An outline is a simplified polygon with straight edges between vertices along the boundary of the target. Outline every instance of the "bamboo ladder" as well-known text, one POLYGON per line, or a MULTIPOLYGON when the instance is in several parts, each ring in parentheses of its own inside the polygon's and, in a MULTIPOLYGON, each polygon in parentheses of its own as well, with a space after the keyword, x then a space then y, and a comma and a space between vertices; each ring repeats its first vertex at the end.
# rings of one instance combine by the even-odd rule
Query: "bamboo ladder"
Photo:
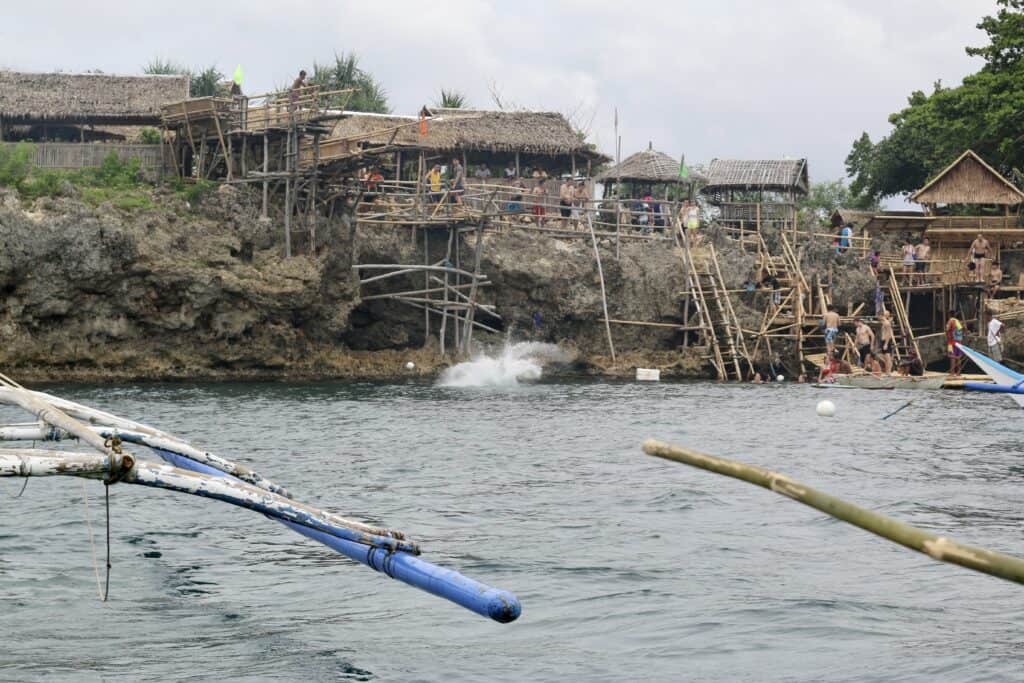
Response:
POLYGON ((753 373, 753 365, 750 359, 742 331, 721 273, 717 257, 717 253, 713 245, 709 243, 708 247, 714 271, 709 268, 702 272, 697 273, 698 279, 703 276, 707 278, 715 305, 719 312, 720 319, 719 323, 723 329, 727 341, 728 361, 732 364, 735 371, 737 381, 744 381, 743 360, 753 373))
MULTIPOLYGON (((894 272, 890 267, 888 281, 889 295, 896 320, 899 326, 904 347, 908 350, 912 349, 920 359, 920 350, 909 320, 909 315, 902 299, 898 282, 894 272)), ((895 350, 896 361, 901 360, 901 350, 898 343, 895 350)))
POLYGON ((690 296, 697 308, 704 342, 708 349, 708 358, 714 366, 719 380, 724 380, 728 378, 727 370, 713 325, 710 318, 710 311, 694 262, 689 237, 678 218, 674 220, 682 248, 682 260, 690 296))

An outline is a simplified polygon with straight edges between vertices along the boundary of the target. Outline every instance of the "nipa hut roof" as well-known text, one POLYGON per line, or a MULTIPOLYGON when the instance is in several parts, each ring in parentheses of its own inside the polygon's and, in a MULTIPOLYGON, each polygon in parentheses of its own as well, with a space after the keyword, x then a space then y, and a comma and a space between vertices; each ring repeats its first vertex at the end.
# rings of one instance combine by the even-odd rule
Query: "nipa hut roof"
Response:
POLYGON ((549 112, 505 111, 487 111, 436 109, 433 117, 427 119, 427 136, 421 136, 418 119, 414 117, 354 113, 336 122, 331 138, 351 138, 362 135, 367 143, 444 152, 456 151, 513 152, 559 156, 575 155, 597 161, 610 160, 580 138, 561 114, 549 112))
POLYGON ((635 153, 616 165, 598 175, 595 180, 602 182, 619 180, 658 183, 679 183, 688 184, 704 182, 705 178, 691 168, 688 177, 684 178, 680 177, 680 161, 662 152, 654 150, 650 143, 648 149, 635 153))
POLYGON ((159 123, 161 105, 188 98, 189 79, 186 75, 120 76, 101 74, 31 73, 0 70, 0 117, 11 123, 29 123, 44 122, 155 125, 159 123))
POLYGON ((971 150, 967 150, 926 185, 911 196, 912 200, 920 204, 989 205, 1017 205, 1024 202, 1024 193, 1012 184, 971 150))
POLYGON ((735 160, 713 159, 707 173, 707 183, 701 192, 712 193, 723 190, 745 190, 792 191, 805 195, 809 190, 809 183, 806 159, 782 160, 735 160))

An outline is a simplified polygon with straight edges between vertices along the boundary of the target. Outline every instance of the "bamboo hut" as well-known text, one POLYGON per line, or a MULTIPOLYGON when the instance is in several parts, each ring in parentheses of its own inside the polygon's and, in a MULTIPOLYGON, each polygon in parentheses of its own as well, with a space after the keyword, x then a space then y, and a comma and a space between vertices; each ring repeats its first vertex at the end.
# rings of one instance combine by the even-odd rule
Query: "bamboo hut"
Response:
POLYGON ((447 163, 454 157, 461 159, 470 176, 482 165, 487 167, 493 178, 502 178, 505 168, 514 168, 517 176, 529 176, 535 169, 553 177, 564 174, 589 175, 594 166, 611 161, 582 138, 561 114, 549 112, 434 109, 429 117, 386 115, 349 112, 335 123, 332 134, 321 142, 321 159, 328 162, 336 152, 339 156, 352 154, 355 147, 380 153, 389 151, 393 153, 394 175, 400 178, 416 177, 421 154, 425 163, 447 163))
POLYGON ((796 229, 797 200, 809 192, 808 168, 806 159, 785 160, 735 160, 713 159, 707 172, 707 183, 700 191, 720 211, 719 221, 732 227, 760 229, 761 225, 770 224, 786 229, 796 229))
POLYGON ((4 139, 10 126, 24 126, 46 138, 51 130, 76 126, 82 132, 86 126, 159 126, 161 105, 188 97, 189 79, 185 75, 153 76, 119 76, 102 74, 33 73, 0 70, 0 142, 4 139))
POLYGON ((685 177, 681 171, 683 162, 655 149, 650 142, 648 148, 632 155, 596 176, 594 180, 603 184, 605 197, 614 196, 622 198, 636 199, 647 195, 678 199, 683 198, 692 199, 695 189, 706 181, 706 177, 694 170, 689 170, 685 177))

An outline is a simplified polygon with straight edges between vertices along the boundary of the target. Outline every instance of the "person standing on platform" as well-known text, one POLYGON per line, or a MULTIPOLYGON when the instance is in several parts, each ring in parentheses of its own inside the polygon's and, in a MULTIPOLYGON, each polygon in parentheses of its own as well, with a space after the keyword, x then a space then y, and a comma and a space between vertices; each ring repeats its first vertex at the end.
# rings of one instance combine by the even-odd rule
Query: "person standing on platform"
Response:
POLYGON ((955 311, 950 311, 946 329, 947 354, 950 362, 950 375, 954 377, 960 376, 963 363, 964 352, 957 345, 963 342, 964 334, 964 327, 961 321, 957 319, 955 311))
POLYGON ((872 349, 875 339, 874 331, 861 319, 857 318, 855 321, 855 341, 857 348, 861 367, 866 370, 870 370, 869 362, 872 360, 872 349))
POLYGON ((927 274, 929 266, 930 254, 930 244, 928 238, 923 238, 921 242, 914 247, 914 273, 911 284, 915 283, 922 285, 927 284, 927 274))
POLYGON ((826 358, 832 358, 835 351, 835 341, 839 331, 840 321, 840 317, 834 306, 829 306, 823 318, 824 335, 826 346, 826 358))
POLYGON ((997 318, 993 316, 988 325, 988 332, 987 337, 989 356, 994 360, 1001 363, 1003 361, 1002 342, 1001 333, 1005 325, 997 318))
POLYGON ((991 249, 991 245, 984 237, 982 233, 978 233, 977 238, 970 244, 970 258, 975 266, 974 270, 975 282, 984 282, 984 270, 985 260, 988 256, 991 249))
POLYGON ((884 375, 890 375, 892 372, 893 361, 895 352, 895 340, 891 314, 886 310, 882 315, 881 319, 879 356, 881 357, 884 375))

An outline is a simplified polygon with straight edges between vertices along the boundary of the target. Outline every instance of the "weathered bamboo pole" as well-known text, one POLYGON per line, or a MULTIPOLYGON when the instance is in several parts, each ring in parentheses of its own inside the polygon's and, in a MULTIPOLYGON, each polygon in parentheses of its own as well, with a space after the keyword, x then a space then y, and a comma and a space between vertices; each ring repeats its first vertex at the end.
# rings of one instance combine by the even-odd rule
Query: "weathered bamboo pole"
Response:
POLYGON ((598 271, 602 298, 602 303, 607 337, 611 356, 614 365, 616 362, 616 356, 611 331, 611 327, 608 321, 610 317, 608 311, 605 283, 598 245, 590 215, 588 212, 586 219, 590 233, 598 271))
POLYGON ((1004 579, 1024 584, 1024 560, 985 549, 961 544, 950 539, 930 533, 875 512, 860 507, 800 483, 784 475, 755 466, 720 458, 682 447, 654 440, 646 440, 642 448, 647 454, 678 462, 757 485, 785 496, 889 540, 929 556, 936 560, 951 563, 1004 579))
POLYGON ((227 477, 194 472, 167 465, 156 465, 135 461, 130 455, 123 458, 123 471, 117 472, 118 464, 111 465, 109 456, 51 451, 0 449, 0 476, 92 475, 98 477, 115 470, 119 481, 169 490, 217 500, 259 512, 269 517, 305 527, 357 543, 420 555, 419 544, 404 538, 404 534, 352 521, 227 477))

